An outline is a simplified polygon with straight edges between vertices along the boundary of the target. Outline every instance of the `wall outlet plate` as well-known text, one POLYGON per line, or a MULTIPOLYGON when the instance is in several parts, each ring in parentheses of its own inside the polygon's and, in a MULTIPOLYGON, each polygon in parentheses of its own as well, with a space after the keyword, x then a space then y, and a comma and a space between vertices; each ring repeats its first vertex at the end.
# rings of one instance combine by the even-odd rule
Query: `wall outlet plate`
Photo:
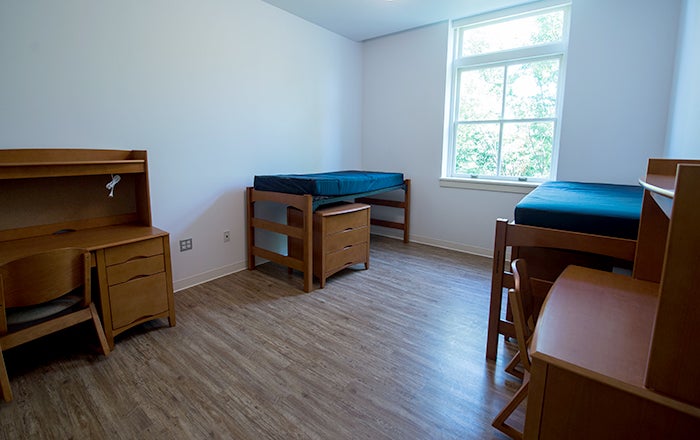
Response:
POLYGON ((224 231, 224 242, 229 242, 230 240, 230 231, 224 231))
POLYGON ((183 239, 179 241, 180 248, 180 252, 185 252, 183 251, 191 250, 193 247, 192 238, 187 238, 189 239, 183 239))

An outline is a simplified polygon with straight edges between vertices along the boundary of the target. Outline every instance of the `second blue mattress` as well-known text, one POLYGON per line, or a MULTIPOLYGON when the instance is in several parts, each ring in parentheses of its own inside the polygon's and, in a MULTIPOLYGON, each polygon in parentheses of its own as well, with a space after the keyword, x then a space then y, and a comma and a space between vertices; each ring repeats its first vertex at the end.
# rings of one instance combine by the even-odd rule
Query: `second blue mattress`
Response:
POLYGON ((542 184, 521 200, 515 207, 515 223, 534 226, 622 238, 637 239, 643 192, 643 188, 639 186, 556 181, 550 181, 542 184))

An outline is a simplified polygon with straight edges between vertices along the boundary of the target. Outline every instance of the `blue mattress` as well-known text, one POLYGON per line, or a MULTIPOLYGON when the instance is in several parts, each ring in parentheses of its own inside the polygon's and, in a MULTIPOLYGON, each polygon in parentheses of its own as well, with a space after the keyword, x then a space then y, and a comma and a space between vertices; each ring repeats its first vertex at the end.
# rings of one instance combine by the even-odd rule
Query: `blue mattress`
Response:
POLYGON ((405 181, 402 173, 375 172, 363 171, 338 171, 325 173, 307 174, 268 175, 254 176, 254 189, 264 191, 271 191, 292 194, 308 194, 319 197, 335 197, 367 193, 402 186, 405 181))
POLYGON ((643 193, 643 188, 639 186, 573 182, 551 181, 542 184, 521 200, 515 207, 515 223, 520 224, 621 238, 636 239, 638 232, 643 193))

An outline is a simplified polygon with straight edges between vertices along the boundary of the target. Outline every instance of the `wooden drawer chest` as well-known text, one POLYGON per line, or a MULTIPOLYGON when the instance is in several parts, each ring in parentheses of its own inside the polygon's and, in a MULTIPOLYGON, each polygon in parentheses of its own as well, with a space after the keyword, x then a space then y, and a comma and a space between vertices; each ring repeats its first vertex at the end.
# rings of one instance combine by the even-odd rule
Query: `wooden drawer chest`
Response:
POLYGON ((114 336, 141 323, 157 318, 168 318, 171 326, 175 324, 175 319, 168 235, 107 248, 97 251, 97 264, 104 269, 100 271, 100 301, 104 327, 108 342, 112 345, 114 336))
MULTIPOLYGON (((321 288, 325 287, 326 278, 345 268, 357 264, 364 263, 365 269, 369 268, 370 207, 370 205, 356 203, 347 203, 320 208, 313 215, 313 274, 319 279, 321 288)), ((301 255, 302 240, 291 238, 288 241, 288 255, 293 256, 301 255)), ((287 208, 288 225, 300 225, 302 220, 301 212, 293 208, 287 208)))

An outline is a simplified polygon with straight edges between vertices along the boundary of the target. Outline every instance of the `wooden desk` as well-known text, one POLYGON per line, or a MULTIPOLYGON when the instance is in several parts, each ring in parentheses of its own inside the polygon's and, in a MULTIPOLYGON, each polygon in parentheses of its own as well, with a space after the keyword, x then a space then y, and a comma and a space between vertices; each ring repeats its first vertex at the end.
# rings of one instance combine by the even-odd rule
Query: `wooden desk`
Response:
POLYGON ((632 438, 636 439, 687 438, 700 432, 700 408, 682 402, 648 389, 644 386, 658 298, 658 284, 624 276, 570 265, 556 281, 544 304, 531 345, 532 366, 525 432, 525 438, 532 439, 609 439, 632 438))
POLYGON ((545 301, 531 345, 532 367, 525 431, 525 438, 637 439, 700 438, 700 353, 697 349, 700 315, 700 274, 697 257, 700 246, 700 207, 696 201, 700 188, 700 161, 683 161, 667 159, 650 159, 647 172, 638 243, 632 277, 571 266, 564 271, 554 284, 545 301))
POLYGON ((98 298, 94 298, 102 315, 102 322, 108 342, 113 348, 114 336, 134 326, 152 319, 167 317, 171 326, 175 326, 175 315, 168 233, 152 226, 151 220, 146 151, 67 149, 30 149, 26 150, 0 150, 0 205, 4 208, 0 220, 0 263, 26 255, 63 247, 76 247, 91 250, 94 272, 97 276, 93 283, 99 290, 98 298), (117 173, 122 179, 110 196, 105 185, 117 173), (71 232, 55 233, 64 230, 71 232))

